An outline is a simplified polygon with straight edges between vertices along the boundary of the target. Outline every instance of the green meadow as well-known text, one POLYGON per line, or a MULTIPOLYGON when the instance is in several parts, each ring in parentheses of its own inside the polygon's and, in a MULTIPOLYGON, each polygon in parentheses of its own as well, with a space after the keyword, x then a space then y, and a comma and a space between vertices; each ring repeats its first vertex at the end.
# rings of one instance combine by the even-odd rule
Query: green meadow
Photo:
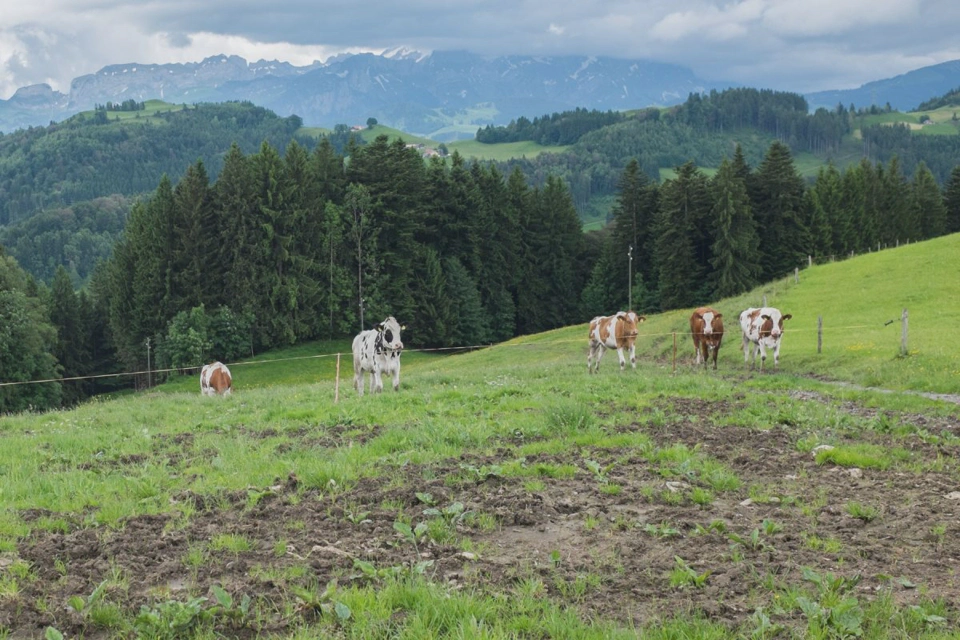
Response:
POLYGON ((605 354, 598 376, 586 374, 586 325, 567 327, 463 353, 405 351, 400 391, 359 397, 353 388, 349 340, 306 344, 230 363, 236 385, 230 397, 201 397, 197 374, 177 376, 150 391, 94 400, 72 410, 0 418, 0 637, 17 638, 958 638, 960 533, 950 492, 960 490, 960 406, 916 393, 960 394, 960 360, 941 330, 960 312, 960 234, 811 267, 736 298, 716 302, 728 329, 716 372, 695 367, 687 329, 688 309, 651 316, 639 329, 637 370, 618 371, 616 352, 605 354), (778 371, 745 369, 736 319, 740 310, 762 303, 789 312, 778 371), (908 352, 900 354, 902 309, 909 310, 908 352), (823 348, 817 354, 817 319, 823 317, 823 348), (336 356, 341 353, 339 398, 336 394, 336 356))

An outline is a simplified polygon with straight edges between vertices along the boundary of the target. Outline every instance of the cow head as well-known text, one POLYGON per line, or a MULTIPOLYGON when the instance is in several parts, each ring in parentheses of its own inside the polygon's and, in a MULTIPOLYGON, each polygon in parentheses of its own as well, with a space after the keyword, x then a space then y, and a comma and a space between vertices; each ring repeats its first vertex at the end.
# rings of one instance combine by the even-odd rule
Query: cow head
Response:
POLYGON ((633 345, 638 334, 637 326, 646 320, 645 316, 639 316, 633 311, 624 312, 622 311, 616 314, 616 318, 615 335, 618 346, 629 347, 633 345))
POLYGON ((783 321, 793 318, 791 314, 782 315, 778 309, 769 308, 764 311, 768 312, 760 315, 762 322, 760 332, 761 337, 769 336, 774 339, 781 338, 783 331, 783 321))
POLYGON ((404 347, 401 340, 401 331, 406 327, 399 324, 394 317, 390 316, 373 327, 378 333, 378 343, 380 341, 384 350, 398 351, 404 347))
MULTIPOLYGON (((715 332, 714 321, 719 321, 723 314, 711 310, 703 313, 701 317, 704 321, 703 332, 704 335, 711 335, 715 332)), ((719 331, 720 324, 717 322, 718 326, 716 330, 719 331)))

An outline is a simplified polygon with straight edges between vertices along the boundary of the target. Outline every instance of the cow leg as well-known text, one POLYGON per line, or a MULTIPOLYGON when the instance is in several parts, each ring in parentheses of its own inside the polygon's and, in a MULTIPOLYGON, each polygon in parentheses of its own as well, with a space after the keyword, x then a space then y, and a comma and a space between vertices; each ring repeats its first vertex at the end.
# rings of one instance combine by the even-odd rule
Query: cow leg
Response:
POLYGON ((717 362, 719 347, 717 346, 712 349, 713 353, 713 369, 717 371, 717 362))
POLYGON ((695 365, 700 365, 701 353, 700 345, 695 336, 694 338, 695 356, 695 365))
POLYGON ((752 350, 752 345, 749 340, 749 339, 745 333, 742 337, 742 348, 744 355, 745 369, 749 363, 750 354, 752 350))
POLYGON ((764 364, 767 356, 766 351, 765 345, 763 343, 762 339, 758 343, 757 350, 760 355, 760 371, 762 374, 764 364))
POLYGON ((778 367, 779 358, 780 344, 779 339, 774 348, 774 361, 775 371, 778 367))
POLYGON ((620 368, 621 374, 625 369, 625 358, 623 348, 619 347, 618 346, 617 351, 620 368))
POLYGON ((601 342, 597 348, 595 361, 594 366, 594 372, 597 373, 599 372, 599 365, 602 358, 606 351, 605 347, 601 342))
POLYGON ((394 391, 398 391, 400 384, 400 365, 399 360, 395 364, 393 372, 393 387, 394 391))
POLYGON ((592 341, 588 344, 587 365, 588 374, 593 373, 593 363, 597 349, 592 341))
POLYGON ((632 369, 635 370, 636 368, 636 364, 635 345, 630 345, 629 350, 630 360, 632 369))
POLYGON ((364 395, 364 388, 365 382, 362 370, 359 364, 358 358, 355 357, 354 362, 354 387, 361 397, 364 395))

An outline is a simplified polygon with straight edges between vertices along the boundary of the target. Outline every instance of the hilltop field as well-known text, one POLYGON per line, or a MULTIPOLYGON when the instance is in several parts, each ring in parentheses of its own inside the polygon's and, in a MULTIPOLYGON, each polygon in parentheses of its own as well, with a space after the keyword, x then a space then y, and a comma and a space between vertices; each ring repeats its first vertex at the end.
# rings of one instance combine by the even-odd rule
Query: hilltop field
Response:
POLYGON ((960 234, 807 269, 736 299, 716 301, 728 328, 716 372, 694 367, 685 310, 650 317, 640 328, 637 371, 618 372, 615 352, 605 355, 598 376, 586 373, 586 325, 569 327, 463 353, 405 352, 400 393, 358 397, 353 388, 349 341, 317 343, 232 364, 236 390, 229 398, 200 397, 197 375, 180 376, 147 393, 96 400, 69 411, 9 416, 0 420, 0 638, 174 638, 960 638, 960 404, 960 360, 942 332, 960 312, 960 234), (735 317, 763 299, 789 313, 779 371, 745 369, 735 317), (908 309, 908 352, 901 355, 902 309, 908 309), (822 353, 817 353, 817 316, 823 317, 822 353), (335 403, 337 354, 341 353, 339 400, 335 403))

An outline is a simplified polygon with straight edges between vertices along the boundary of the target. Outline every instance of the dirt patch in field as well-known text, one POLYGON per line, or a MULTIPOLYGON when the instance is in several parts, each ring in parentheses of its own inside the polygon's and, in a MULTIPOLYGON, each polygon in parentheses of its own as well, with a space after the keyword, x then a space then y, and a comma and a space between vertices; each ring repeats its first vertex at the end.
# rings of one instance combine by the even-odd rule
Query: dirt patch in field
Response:
MULTIPOLYGON (((294 474, 269 487, 208 497, 187 492, 172 498, 196 511, 188 520, 160 514, 132 518, 117 529, 75 527, 67 532, 35 531, 19 545, 18 557, 31 565, 32 578, 21 579, 19 595, 0 600, 0 624, 24 638, 42 637, 45 626, 54 625, 69 636, 106 637, 111 634, 66 605, 71 596, 87 597, 106 579, 102 598, 132 615, 144 605, 211 595, 211 585, 221 585, 238 600, 245 594, 254 597, 263 613, 256 625, 220 630, 233 638, 289 630, 311 615, 308 610, 283 609, 295 585, 378 581, 355 560, 384 571, 422 566, 428 577, 456 588, 471 586, 495 594, 534 580, 552 597, 585 612, 639 625, 687 610, 699 610, 710 619, 738 626, 759 607, 774 610, 778 585, 801 585, 815 595, 816 587, 802 575, 804 569, 861 579, 850 593, 863 601, 889 590, 899 604, 914 604, 929 596, 945 599, 954 615, 960 596, 956 567, 960 566, 960 500, 949 497, 960 489, 957 470, 958 447, 868 433, 856 437, 911 449, 919 466, 945 457, 937 471, 851 469, 817 464, 812 453, 797 448, 800 432, 779 424, 765 430, 713 426, 712 421, 735 407, 731 404, 672 398, 661 404, 668 418, 660 427, 641 421, 615 426, 616 432, 643 430, 658 448, 684 444, 700 458, 720 463, 741 481, 737 489, 716 490, 697 468, 652 463, 648 450, 595 448, 522 457, 509 441, 491 454, 465 456, 429 466, 399 465, 349 487, 304 490, 294 474), (431 533, 414 544, 395 529, 396 522, 431 523, 431 533), (525 469, 522 477, 503 478, 499 470, 508 463, 525 469), (702 586, 670 584, 683 574, 702 579, 702 586), (573 464, 575 475, 554 473, 573 464)), ((297 437, 311 446, 343 446, 377 437, 378 427, 346 427, 340 431, 307 429, 297 437)), ((27 522, 55 515, 41 510, 20 513, 27 522)), ((194 440, 185 433, 178 444, 191 449, 194 440)))

